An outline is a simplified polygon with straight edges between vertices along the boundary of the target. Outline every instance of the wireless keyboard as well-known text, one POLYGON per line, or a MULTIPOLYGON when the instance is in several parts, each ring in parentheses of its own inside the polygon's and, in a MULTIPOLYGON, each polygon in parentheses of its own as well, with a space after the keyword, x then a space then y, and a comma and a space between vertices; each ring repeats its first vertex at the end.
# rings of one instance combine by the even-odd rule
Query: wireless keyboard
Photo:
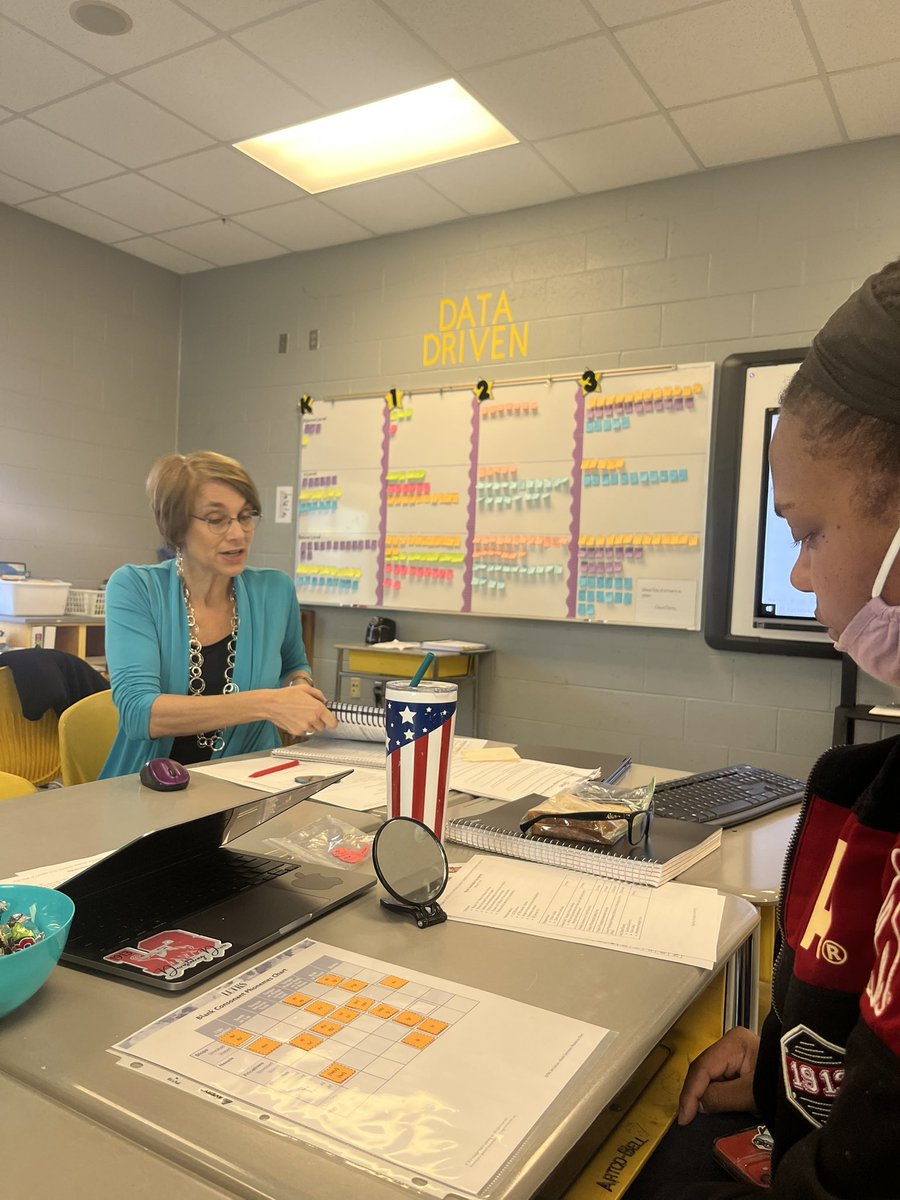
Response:
POLYGON ((725 828, 736 826, 799 802, 803 798, 804 786, 800 781, 765 769, 743 764, 714 770, 656 784, 654 798, 655 813, 662 817, 699 822, 725 828))

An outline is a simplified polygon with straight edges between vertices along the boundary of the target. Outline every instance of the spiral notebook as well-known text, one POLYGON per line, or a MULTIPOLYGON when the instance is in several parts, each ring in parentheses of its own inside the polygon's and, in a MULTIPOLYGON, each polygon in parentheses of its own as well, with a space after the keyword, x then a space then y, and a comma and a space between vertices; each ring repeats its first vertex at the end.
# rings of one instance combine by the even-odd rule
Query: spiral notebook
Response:
POLYGON ((522 833, 520 825, 529 809, 547 801, 543 796, 531 795, 523 799, 501 804, 479 816, 449 819, 445 833, 449 840, 481 850, 614 879, 658 886, 672 879, 717 848, 721 842, 721 829, 685 821, 657 818, 653 821, 648 839, 637 846, 631 846, 625 838, 610 846, 564 841, 522 833))

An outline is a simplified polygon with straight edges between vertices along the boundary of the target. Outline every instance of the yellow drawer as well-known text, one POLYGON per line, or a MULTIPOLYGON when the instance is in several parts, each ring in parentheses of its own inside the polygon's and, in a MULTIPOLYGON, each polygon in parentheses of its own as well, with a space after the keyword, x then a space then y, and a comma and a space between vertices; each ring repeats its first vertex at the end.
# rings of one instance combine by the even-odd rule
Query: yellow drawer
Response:
MULTIPOLYGON (((411 678, 421 661, 420 657, 411 655, 370 650, 348 651, 348 666, 351 671, 388 675, 394 678, 411 678)), ((425 678, 434 679, 444 679, 465 676, 469 673, 470 655, 462 654, 437 656, 426 673, 425 678)))

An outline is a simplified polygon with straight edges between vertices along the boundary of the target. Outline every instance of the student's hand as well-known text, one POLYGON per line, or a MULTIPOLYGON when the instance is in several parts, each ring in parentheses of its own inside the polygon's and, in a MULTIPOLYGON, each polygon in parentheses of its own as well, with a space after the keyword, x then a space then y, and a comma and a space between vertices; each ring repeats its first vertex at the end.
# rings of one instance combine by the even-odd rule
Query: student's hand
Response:
POLYGON ((271 694, 272 711, 270 719, 279 727, 295 737, 309 733, 316 733, 328 728, 335 729, 337 721, 326 705, 326 697, 320 690, 305 682, 296 682, 291 686, 274 690, 271 694))
POLYGON ((755 1111, 752 1084, 759 1046, 759 1036, 744 1028, 736 1027, 698 1056, 690 1065, 680 1097, 677 1120, 679 1125, 685 1125, 694 1119, 698 1111, 706 1113, 755 1111))

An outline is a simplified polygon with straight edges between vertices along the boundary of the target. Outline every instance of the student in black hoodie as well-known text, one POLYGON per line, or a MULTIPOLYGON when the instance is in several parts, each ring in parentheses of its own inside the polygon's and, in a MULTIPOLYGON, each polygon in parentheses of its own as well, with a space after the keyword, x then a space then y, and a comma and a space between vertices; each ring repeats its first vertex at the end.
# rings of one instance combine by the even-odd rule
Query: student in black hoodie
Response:
MULTIPOLYGON (((678 1124, 629 1192, 629 1200, 734 1200, 768 1195, 774 1200, 896 1200, 900 1195, 900 737, 866 745, 836 748, 825 753, 811 772, 797 829, 789 847, 778 911, 780 944, 774 975, 773 1006, 760 1035, 736 1028, 699 1056, 689 1069, 680 1100, 678 1124), (731 1128, 762 1120, 774 1137, 772 1187, 768 1192, 730 1181, 711 1168, 711 1140, 725 1112, 741 1114, 731 1128)), ((900 686, 900 259, 873 276, 827 321, 782 399, 782 413, 770 452, 776 509, 787 519, 799 547, 791 578, 795 588, 816 594, 818 618, 841 648, 868 674, 900 686)))

